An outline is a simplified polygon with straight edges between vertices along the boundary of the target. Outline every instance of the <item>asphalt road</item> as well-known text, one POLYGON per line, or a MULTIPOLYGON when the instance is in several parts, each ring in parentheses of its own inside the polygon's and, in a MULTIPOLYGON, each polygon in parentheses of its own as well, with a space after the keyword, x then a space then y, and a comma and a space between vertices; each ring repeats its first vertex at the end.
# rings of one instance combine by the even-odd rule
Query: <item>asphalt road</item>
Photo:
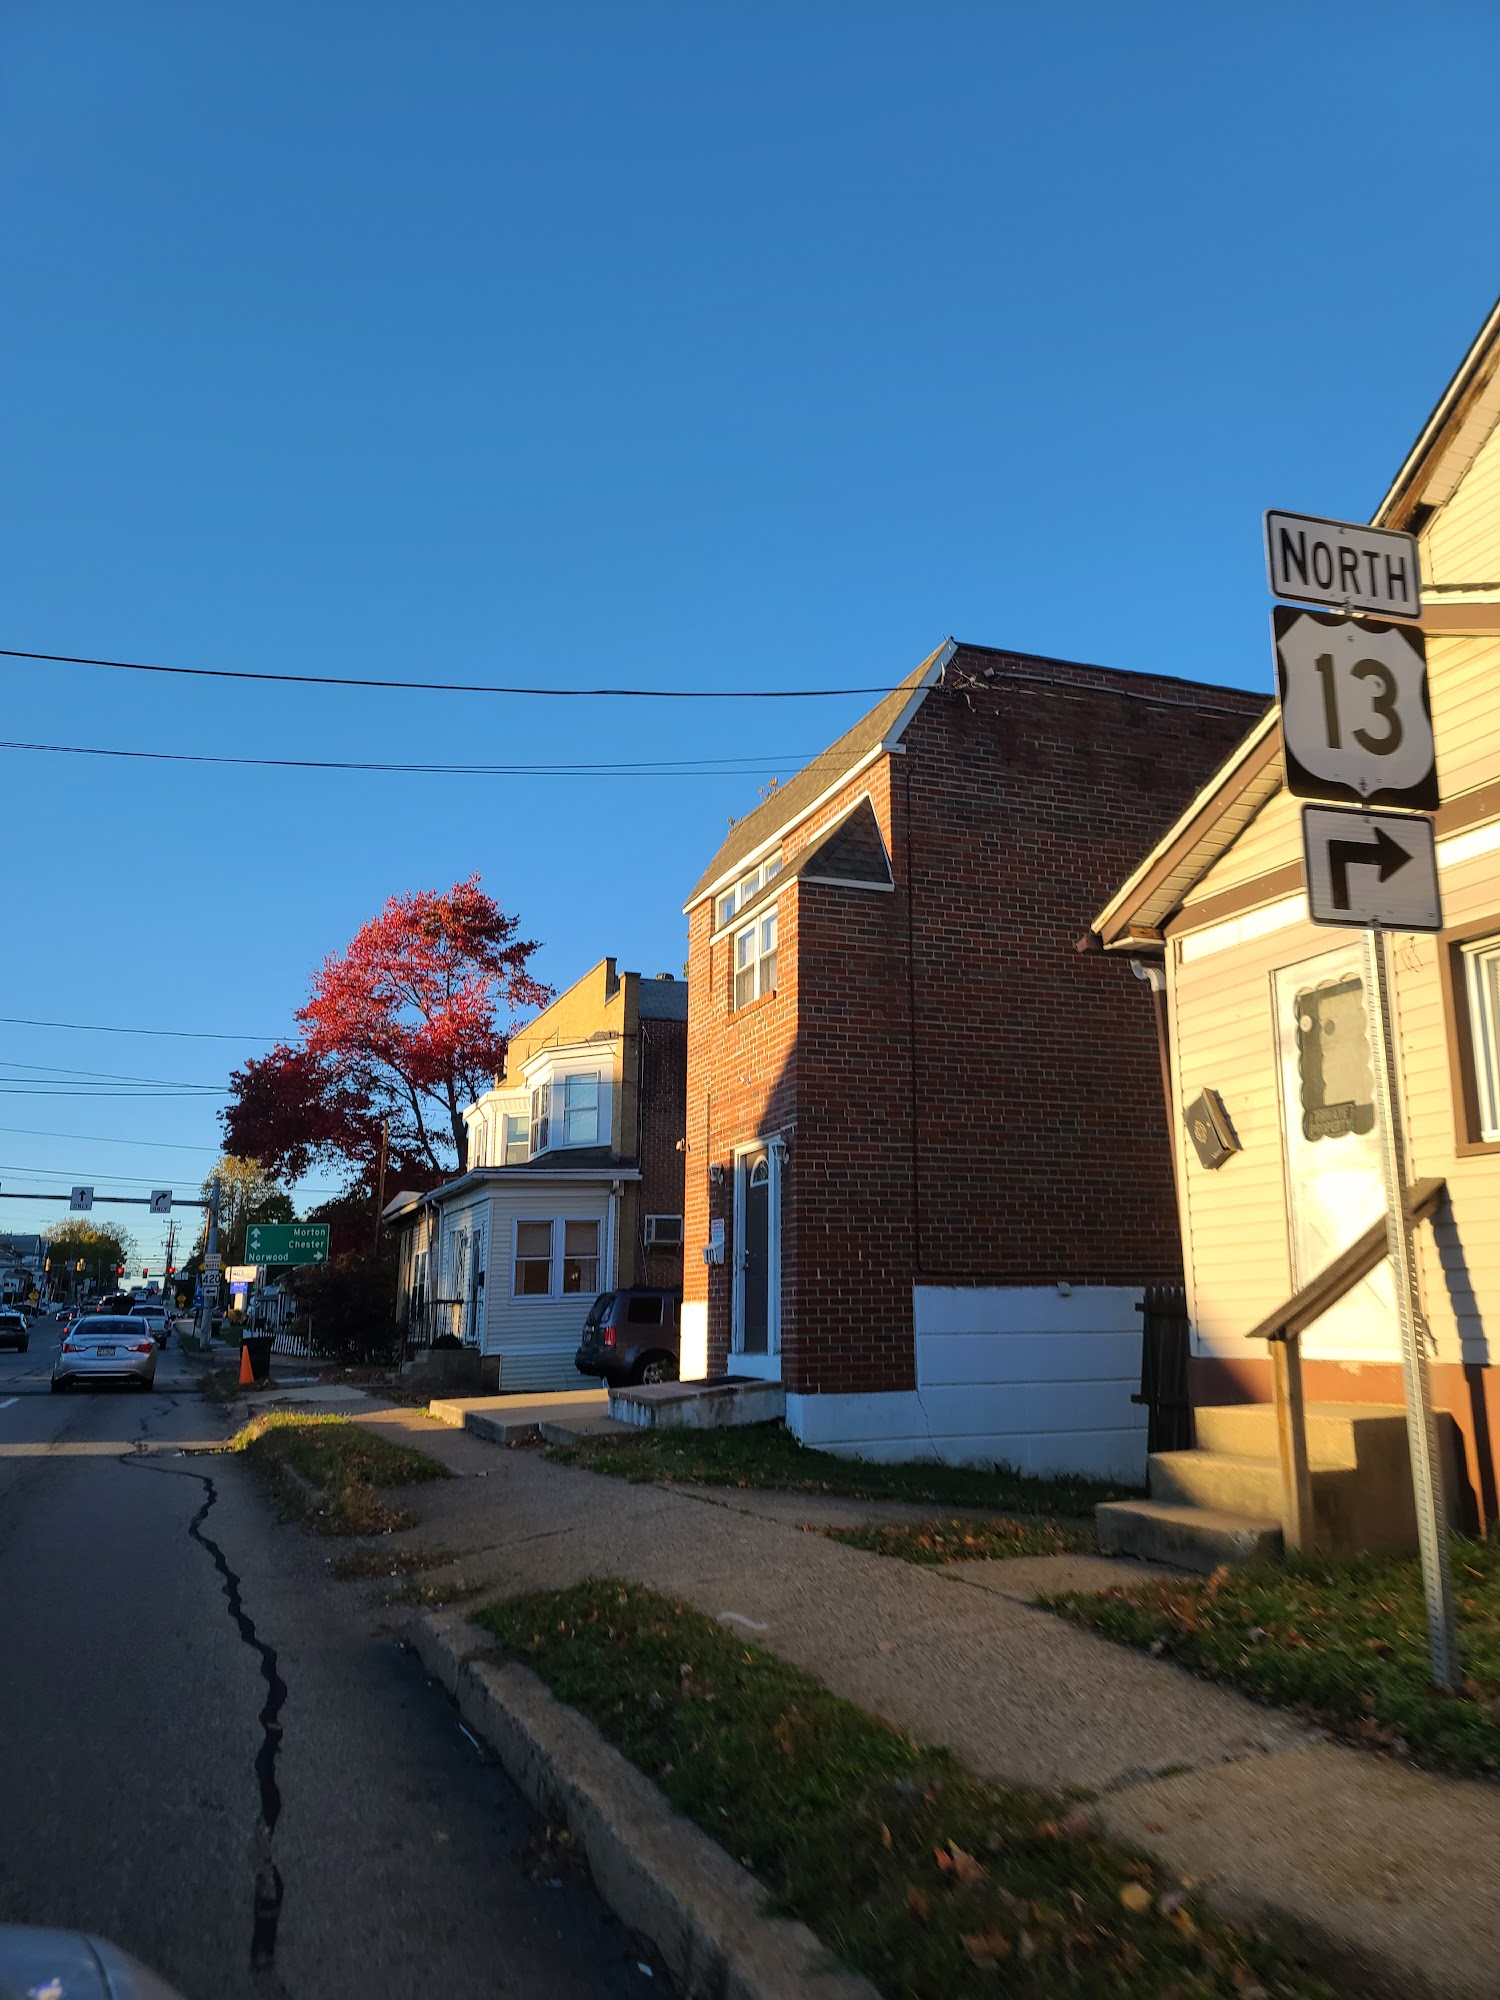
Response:
POLYGON ((238 1458, 203 1455, 224 1433, 172 1342, 161 1356, 156 1389, 47 1393, 58 1326, 35 1322, 28 1355, 0 1352, 0 1921, 80 1927, 120 1942, 194 2000, 287 1994, 293 2000, 662 1995, 668 1988, 584 1881, 557 1878, 520 1795, 460 1730, 454 1709, 389 1630, 381 1631, 350 1586, 327 1577, 329 1544, 278 1523, 238 1458))

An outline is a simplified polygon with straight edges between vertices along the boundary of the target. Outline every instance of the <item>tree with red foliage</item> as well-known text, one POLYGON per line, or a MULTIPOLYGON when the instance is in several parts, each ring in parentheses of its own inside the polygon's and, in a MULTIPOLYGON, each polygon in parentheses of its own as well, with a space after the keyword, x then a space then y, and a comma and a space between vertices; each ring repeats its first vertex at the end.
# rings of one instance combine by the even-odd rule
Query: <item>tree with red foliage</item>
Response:
POLYGON ((302 1034, 299 1045, 281 1045, 233 1073, 223 1121, 229 1150, 255 1158, 278 1177, 300 1179, 318 1157, 353 1164, 361 1181, 370 1176, 382 1122, 389 1124, 389 1185, 432 1184, 468 1161, 462 1106, 484 1090, 501 1066, 516 1011, 545 1005, 553 994, 526 969, 537 944, 516 938, 520 924, 481 889, 477 874, 449 889, 393 896, 341 954, 330 955, 314 977, 310 999, 296 1016, 302 1034), (502 1010, 512 1018, 504 1028, 496 1020, 502 1010))

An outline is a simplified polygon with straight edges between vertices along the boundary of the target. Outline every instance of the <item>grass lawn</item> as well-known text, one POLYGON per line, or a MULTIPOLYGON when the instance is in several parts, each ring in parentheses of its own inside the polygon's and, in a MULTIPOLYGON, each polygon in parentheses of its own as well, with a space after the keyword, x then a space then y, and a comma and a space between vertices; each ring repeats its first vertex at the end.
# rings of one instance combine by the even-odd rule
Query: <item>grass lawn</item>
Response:
POLYGON ((844 1458, 803 1446, 781 1423, 702 1431, 676 1428, 623 1437, 598 1437, 548 1449, 551 1460, 634 1481, 734 1486, 866 1499, 893 1499, 987 1508, 1008 1513, 1089 1517, 1099 1501, 1130 1497, 1139 1490, 1125 1485, 1064 1476, 1048 1478, 1030 1476, 1005 1466, 986 1469, 917 1462, 882 1464, 844 1458))
POLYGON ((1088 1812, 1036 1794, 980 1783, 944 1751, 927 1749, 696 1612, 645 1589, 594 1581, 491 1605, 479 1620, 563 1700, 581 1710, 693 1820, 761 1877, 776 1906, 801 1918, 836 1955, 869 1976, 890 2000, 955 2000, 1003 1991, 1036 1996, 1116 1996, 1332 1999, 1333 1990, 1263 1944, 1214 1920, 1151 1861, 1097 1836, 1088 1812))
POLYGON ((243 1453, 277 1493, 286 1510, 320 1532, 353 1536, 385 1533, 413 1525, 415 1516, 382 1500, 377 1490, 449 1477, 446 1468, 419 1451, 393 1443, 344 1417, 278 1412, 255 1417, 228 1441, 226 1449, 243 1453))
POLYGON ((1344 1565, 1314 1560, 1220 1571, 1202 1580, 1129 1583, 1100 1594, 1066 1593, 1040 1601, 1120 1641, 1167 1655, 1199 1673, 1234 1683, 1262 1699, 1301 1710, 1355 1742, 1435 1760, 1470 1774, 1500 1771, 1500 1543, 1453 1539, 1452 1558, 1466 1692, 1459 1698, 1440 1695, 1428 1681, 1426 1614, 1418 1558, 1364 1558, 1344 1565))
POLYGON ((827 1538, 869 1551, 919 1564, 936 1566, 960 1561, 1054 1555, 1098 1549, 1091 1529, 1039 1520, 982 1519, 937 1519, 911 1524, 867 1524, 852 1528, 820 1529, 827 1538))

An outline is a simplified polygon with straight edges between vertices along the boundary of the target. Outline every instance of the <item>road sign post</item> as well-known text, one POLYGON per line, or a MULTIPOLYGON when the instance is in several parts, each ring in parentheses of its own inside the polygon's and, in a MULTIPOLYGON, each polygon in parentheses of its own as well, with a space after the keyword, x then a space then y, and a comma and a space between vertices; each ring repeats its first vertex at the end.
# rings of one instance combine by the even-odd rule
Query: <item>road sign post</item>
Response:
POLYGON ((1407 1199, 1408 1175, 1392 1008, 1388 931, 1437 931, 1442 921, 1432 817, 1440 802, 1423 636, 1417 627, 1391 621, 1421 616, 1417 542, 1408 535, 1273 511, 1265 519, 1268 576, 1275 593, 1341 609, 1341 616, 1279 604, 1272 611, 1286 787, 1306 804, 1302 816, 1305 883, 1312 922, 1363 928, 1374 1033, 1376 1114, 1380 1134, 1389 1257, 1394 1278, 1412 1483, 1428 1618, 1431 1677, 1440 1688, 1456 1689, 1460 1674, 1445 1502, 1407 1199))

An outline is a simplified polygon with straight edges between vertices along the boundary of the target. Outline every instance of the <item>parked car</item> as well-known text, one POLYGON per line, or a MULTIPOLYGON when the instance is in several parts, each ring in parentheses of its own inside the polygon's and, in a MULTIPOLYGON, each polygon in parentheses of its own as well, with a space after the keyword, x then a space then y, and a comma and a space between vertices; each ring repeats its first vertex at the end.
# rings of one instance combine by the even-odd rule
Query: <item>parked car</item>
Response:
POLYGON ((54 1363, 50 1387, 55 1393, 85 1381, 124 1380, 148 1391, 154 1384, 157 1361, 157 1343, 150 1329, 128 1315, 89 1315, 81 1318, 67 1330, 54 1363))
POLYGON ((137 1301, 131 1308, 128 1316, 148 1324, 159 1345, 164 1347, 169 1336, 170 1324, 165 1308, 159 1299, 137 1301))
POLYGON ((21 1352, 26 1352, 29 1345, 29 1326, 25 1317, 19 1310, 5 1309, 0 1311, 0 1346, 13 1347, 21 1352))
POLYGON ((574 1358, 579 1374, 601 1378, 611 1386, 642 1383, 674 1382, 679 1379, 681 1292, 635 1286, 597 1296, 585 1320, 580 1348, 574 1358))

